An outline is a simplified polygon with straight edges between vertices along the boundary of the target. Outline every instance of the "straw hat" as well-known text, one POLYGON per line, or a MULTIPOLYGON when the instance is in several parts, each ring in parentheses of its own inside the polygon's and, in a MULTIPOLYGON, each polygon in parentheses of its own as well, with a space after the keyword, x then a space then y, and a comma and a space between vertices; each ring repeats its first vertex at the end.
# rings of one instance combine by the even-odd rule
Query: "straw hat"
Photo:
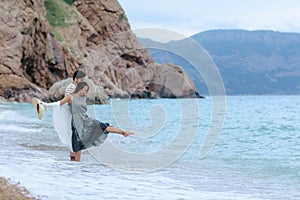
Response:
POLYGON ((32 103, 34 107, 38 118, 41 120, 44 115, 45 111, 45 108, 42 104, 41 106, 41 101, 37 98, 33 98, 32 101, 32 103))

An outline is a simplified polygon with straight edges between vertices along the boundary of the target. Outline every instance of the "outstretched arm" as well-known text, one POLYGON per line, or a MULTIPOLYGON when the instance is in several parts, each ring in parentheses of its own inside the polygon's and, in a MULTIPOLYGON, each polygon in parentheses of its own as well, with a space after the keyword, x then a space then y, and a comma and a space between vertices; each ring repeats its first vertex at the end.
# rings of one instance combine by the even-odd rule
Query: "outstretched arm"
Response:
POLYGON ((44 105, 46 107, 53 107, 55 105, 59 105, 57 104, 62 105, 68 103, 72 103, 72 96, 70 95, 65 96, 62 100, 56 102, 50 103, 42 102, 41 105, 44 105))

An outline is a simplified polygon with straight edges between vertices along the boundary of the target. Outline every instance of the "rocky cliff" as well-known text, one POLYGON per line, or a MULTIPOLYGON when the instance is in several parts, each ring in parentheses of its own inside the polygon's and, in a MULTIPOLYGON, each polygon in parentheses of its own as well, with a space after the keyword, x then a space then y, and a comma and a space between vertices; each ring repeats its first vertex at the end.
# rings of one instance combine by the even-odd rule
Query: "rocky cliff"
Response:
POLYGON ((73 72, 79 68, 85 71, 94 84, 107 96, 123 98, 132 97, 142 98, 163 97, 186 97, 197 96, 197 92, 192 82, 181 67, 170 64, 162 65, 155 63, 146 49, 138 42, 136 37, 131 30, 125 14, 117 0, 88 0, 76 1, 50 0, 1 0, 0 5, 0 79, 0 96, 10 101, 27 102, 34 96, 53 99, 53 97, 48 95, 48 90, 53 84, 72 76, 73 72))

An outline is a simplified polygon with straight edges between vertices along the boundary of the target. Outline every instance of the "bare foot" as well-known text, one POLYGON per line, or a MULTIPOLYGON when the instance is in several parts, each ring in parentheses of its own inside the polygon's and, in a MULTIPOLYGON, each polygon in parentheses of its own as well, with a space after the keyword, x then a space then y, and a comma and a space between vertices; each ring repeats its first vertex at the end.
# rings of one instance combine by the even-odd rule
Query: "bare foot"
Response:
POLYGON ((125 138, 126 137, 130 135, 134 135, 134 133, 132 132, 127 131, 123 131, 122 134, 125 138))

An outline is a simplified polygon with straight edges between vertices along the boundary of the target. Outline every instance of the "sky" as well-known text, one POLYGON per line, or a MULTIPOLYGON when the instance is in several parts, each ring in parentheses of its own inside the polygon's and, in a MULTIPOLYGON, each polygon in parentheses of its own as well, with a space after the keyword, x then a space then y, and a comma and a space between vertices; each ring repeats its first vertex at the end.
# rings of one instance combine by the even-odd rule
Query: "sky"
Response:
MULTIPOLYGON (((300 0, 210 0, 206 1, 202 0, 118 0, 127 15, 132 30, 139 36, 142 36, 147 29, 145 38, 149 32, 156 32, 160 30, 165 30, 173 32, 173 37, 187 37, 203 31, 215 29, 233 29, 256 30, 270 30, 284 32, 295 32, 300 33, 300 0)), ((156 40, 164 41, 171 37, 167 36, 164 38, 157 38, 156 40)))

